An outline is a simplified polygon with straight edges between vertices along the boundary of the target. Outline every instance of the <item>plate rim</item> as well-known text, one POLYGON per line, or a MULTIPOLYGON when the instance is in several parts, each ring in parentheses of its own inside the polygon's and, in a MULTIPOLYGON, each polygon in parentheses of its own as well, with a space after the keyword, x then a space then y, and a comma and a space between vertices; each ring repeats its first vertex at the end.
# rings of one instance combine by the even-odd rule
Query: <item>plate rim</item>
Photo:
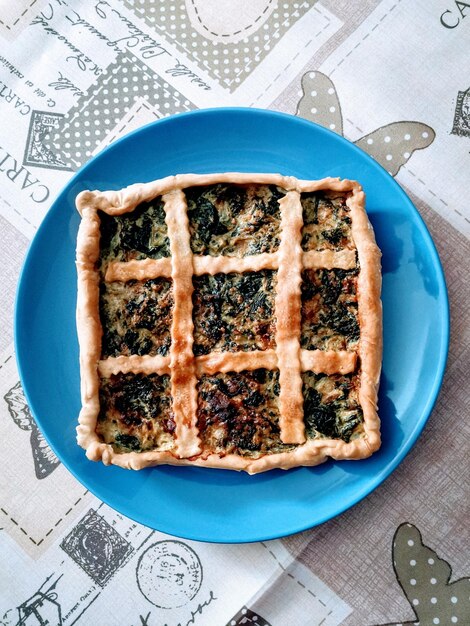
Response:
POLYGON ((382 166, 363 150, 344 137, 314 122, 291 114, 273 110, 245 107, 213 107, 179 113, 153 121, 133 130, 107 146, 78 169, 57 194, 36 232, 27 249, 18 278, 14 306, 14 346, 16 363, 25 398, 37 424, 50 447, 68 471, 97 498, 129 518, 152 529, 188 540, 226 544, 249 543, 276 539, 308 530, 337 517, 360 502, 378 488, 398 467, 416 444, 431 415, 441 389, 449 354, 450 334, 450 317, 449 298, 444 270, 435 243, 423 218, 403 188, 382 166), (439 310, 442 327, 442 335, 439 350, 439 359, 435 366, 435 374, 432 387, 426 401, 421 410, 422 416, 413 429, 406 442, 399 450, 390 463, 371 476, 358 492, 336 506, 333 514, 327 512, 313 521, 291 524, 290 528, 257 534, 247 539, 248 533, 242 531, 239 537, 218 537, 206 536, 203 531, 191 533, 179 532, 165 528, 159 528, 145 520, 145 510, 141 518, 124 507, 117 508, 110 498, 105 497, 92 487, 87 479, 84 480, 46 435, 41 424, 42 418, 37 416, 24 372, 20 317, 22 304, 24 300, 23 290, 35 251, 48 227, 69 192, 95 163, 138 134, 149 132, 153 128, 175 123, 177 119, 217 115, 227 116, 232 114, 259 115, 277 118, 283 121, 313 127, 321 134, 332 137, 355 152, 371 166, 381 173, 385 173, 418 223, 422 237, 430 255, 440 289, 439 310))

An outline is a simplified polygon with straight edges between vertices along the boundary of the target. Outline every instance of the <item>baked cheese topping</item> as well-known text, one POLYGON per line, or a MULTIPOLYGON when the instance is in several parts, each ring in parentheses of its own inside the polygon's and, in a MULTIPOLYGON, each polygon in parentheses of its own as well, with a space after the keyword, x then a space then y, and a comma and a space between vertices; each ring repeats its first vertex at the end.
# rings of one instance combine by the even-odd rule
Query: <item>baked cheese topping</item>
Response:
POLYGON ((209 187, 196 187, 185 190, 187 199, 191 247, 194 254, 216 256, 220 255, 239 257, 277 251, 279 246, 280 214, 278 201, 286 192, 272 185, 216 185, 209 187))
POLYGON ((210 352, 260 350, 264 350, 275 347, 275 332, 274 299, 276 284, 276 272, 269 270, 259 272, 204 275, 193 278, 194 289, 193 296, 194 343, 193 350, 195 355, 209 354, 210 352))
POLYGON ((133 451, 138 452, 155 449, 164 450, 172 450, 175 445, 175 423, 172 411, 172 401, 170 391, 170 379, 168 375, 160 376, 153 374, 146 376, 138 374, 127 373, 123 374, 112 375, 108 378, 102 378, 100 382, 100 411, 97 423, 97 432, 105 442, 111 444, 116 451, 123 452, 133 451))

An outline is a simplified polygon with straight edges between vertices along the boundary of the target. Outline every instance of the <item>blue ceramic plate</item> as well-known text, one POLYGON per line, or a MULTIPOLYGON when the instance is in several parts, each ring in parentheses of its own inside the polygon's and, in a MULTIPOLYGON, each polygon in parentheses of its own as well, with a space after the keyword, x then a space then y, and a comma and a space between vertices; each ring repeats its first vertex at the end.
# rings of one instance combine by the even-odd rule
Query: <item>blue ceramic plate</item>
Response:
POLYGON ((348 509, 376 488, 399 464, 420 435, 438 394, 447 356, 449 332, 448 303, 443 272, 433 242, 415 208, 396 182, 370 157, 340 136, 304 120, 275 112, 250 109, 217 109, 192 112, 155 122, 119 140, 81 168, 59 196, 41 226, 29 250, 18 289, 16 316, 16 349, 21 378, 30 407, 44 435, 61 461, 90 491, 117 510, 139 522, 169 534, 191 539, 219 542, 242 542, 263 540, 284 536, 317 525, 348 509), (356 462, 328 462, 322 466, 250 476, 229 471, 194 468, 162 467, 133 472, 88 461, 75 442, 75 427, 80 406, 78 348, 75 328, 76 274, 74 263, 75 242, 79 220, 73 198, 83 189, 115 189, 177 173, 202 173, 225 171, 279 172, 306 179, 333 176, 360 180, 367 195, 367 207, 383 257, 384 357, 379 406, 384 443, 380 451, 367 460, 356 462))

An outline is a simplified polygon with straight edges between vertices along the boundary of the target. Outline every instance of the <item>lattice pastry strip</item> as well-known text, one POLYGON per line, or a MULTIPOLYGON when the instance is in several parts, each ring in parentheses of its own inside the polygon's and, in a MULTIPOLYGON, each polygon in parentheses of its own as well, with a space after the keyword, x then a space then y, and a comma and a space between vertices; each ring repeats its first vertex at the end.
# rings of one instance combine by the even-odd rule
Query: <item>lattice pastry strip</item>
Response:
POLYGON ((172 258, 172 271, 174 302, 170 354, 171 388, 176 427, 177 453, 181 458, 199 455, 200 449, 196 426, 196 415, 197 401, 195 364, 192 351, 193 337, 192 302, 191 297, 193 289, 192 278, 192 256, 189 238, 189 227, 184 193, 178 189, 163 196, 172 258))
MULTIPOLYGON (((239 372, 259 369, 278 370, 278 357, 275 350, 258 351, 231 353, 212 353, 194 358, 195 366, 197 375, 233 372, 239 372)), ((170 357, 154 356, 141 356, 133 355, 129 357, 121 356, 98 361, 98 371, 100 375, 107 377, 121 373, 150 374, 167 375, 171 374, 170 357)), ((300 350, 300 372, 312 371, 318 374, 348 374, 354 372, 356 368, 357 356, 355 352, 342 351, 300 350)))
POLYGON ((299 192, 290 191, 279 201, 281 216, 281 235, 279 249, 278 285, 275 305, 276 317, 276 349, 278 360, 280 392, 279 396, 280 428, 281 442, 288 444, 301 444, 305 442, 305 430, 303 420, 303 405, 300 356, 301 292, 302 252, 300 243, 302 224, 302 211, 299 192))
MULTIPOLYGON (((161 463, 186 464, 244 469, 252 473, 276 467, 317 464, 328 458, 365 458, 381 445, 376 404, 381 355, 380 254, 363 206, 365 197, 357 183, 332 179, 304 181, 272 174, 180 175, 114 192, 81 192, 76 204, 83 217, 76 250, 79 285, 77 319, 81 352, 82 405, 77 438, 89 458, 136 469, 161 463), (192 295, 197 275, 203 282, 209 277, 230 284, 231 276, 275 274, 275 338, 263 337, 264 349, 222 350, 216 345, 204 353, 196 353, 192 295), (104 346, 111 343, 101 307, 128 287, 138 299, 147 298, 160 314, 158 324, 168 322, 155 343, 147 331, 144 352, 115 350, 115 354, 104 354, 104 346), (261 395, 237 396, 236 386, 248 383, 272 394, 277 388, 277 400, 262 408, 271 418, 268 435, 270 450, 264 442, 254 451, 235 452, 212 445, 220 432, 212 424, 214 415, 233 420, 233 401, 256 407, 261 395), (250 224, 243 240, 236 218, 215 225, 217 253, 207 248, 206 234, 201 238, 197 221, 190 226, 187 193, 200 188, 204 221, 218 220, 213 204, 204 197, 204 188, 221 184, 220 194, 246 188, 260 230, 267 229, 262 250, 250 224), (340 303, 345 319, 331 319, 333 325, 353 323, 345 306, 358 307, 359 341, 337 347, 320 323, 316 325, 320 349, 305 344, 303 311, 332 295, 322 296, 322 285, 332 282, 336 295, 357 281, 357 303, 340 303), (133 235, 149 232, 152 245, 140 242, 141 252, 118 246, 106 228, 117 215, 136 225, 133 235), (346 425, 347 440, 329 436, 332 405, 338 405, 347 419, 360 413, 364 416, 356 430, 346 425), (114 425, 112 441, 103 440, 103 410, 123 421, 128 429, 124 434, 114 425), (132 421, 143 422, 141 441, 147 446, 133 450, 132 421), (260 220, 258 205, 280 214, 277 232, 269 218, 260 220), (350 229, 350 236, 328 222, 338 211, 350 229), (267 205, 257 196, 257 187, 266 186, 272 196, 267 205), (312 413, 325 421, 322 431, 313 430, 309 421, 312 413), (103 246, 108 245, 113 255, 104 263, 100 256, 100 233, 103 246), (226 232, 240 239, 245 253, 239 256, 226 232), (207 414, 204 398, 216 398, 213 410, 207 414), (233 389, 222 396, 212 388, 218 384, 233 389), (346 196, 346 201, 335 205, 334 196, 346 196), (335 211, 324 213, 330 204, 335 211), (142 284, 150 294, 143 296, 142 284)), ((121 319, 121 334, 132 337, 133 330, 121 319)), ((252 426, 245 420, 255 409, 238 419, 245 431, 252 426)), ((235 192, 232 205, 244 212, 235 192)), ((134 304, 130 301, 124 306, 131 316, 134 304)), ((115 305, 114 316, 122 318, 115 305)))
MULTIPOLYGON (((279 269, 278 253, 272 253, 240 258, 208 257, 193 256, 194 275, 225 273, 234 272, 259 271, 265 269, 279 269)), ((135 260, 127 262, 113 262, 108 265, 104 280, 111 282, 115 281, 144 280, 159 277, 171 277, 171 260, 167 258, 155 259, 135 260)), ((340 252, 328 251, 311 251, 301 253, 301 263, 303 269, 316 269, 320 268, 331 269, 353 269, 356 265, 356 251, 348 250, 340 252)))

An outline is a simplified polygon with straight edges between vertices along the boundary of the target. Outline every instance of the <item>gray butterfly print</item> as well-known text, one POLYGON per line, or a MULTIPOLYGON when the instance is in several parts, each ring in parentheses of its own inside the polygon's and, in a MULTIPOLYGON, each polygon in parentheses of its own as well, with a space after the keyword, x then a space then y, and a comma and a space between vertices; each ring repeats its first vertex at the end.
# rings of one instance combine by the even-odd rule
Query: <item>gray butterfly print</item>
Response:
MULTIPOLYGON (((394 177, 400 169, 410 158, 414 151, 424 149, 432 143, 435 137, 435 132, 431 127, 423 123, 415 121, 400 121, 383 126, 356 141, 356 145, 368 153, 377 161, 394 177)), ((302 95, 297 108, 297 115, 317 123, 341 135, 343 134, 343 120, 340 102, 336 89, 330 78, 320 72, 307 72, 302 78, 302 95)))
POLYGON ((38 428, 26 402, 21 386, 19 381, 6 394, 4 398, 7 404, 10 415, 17 426, 23 430, 27 431, 31 431, 30 440, 33 458, 36 477, 39 479, 43 479, 50 475, 60 463, 60 462, 50 448, 38 428))
POLYGON ((411 621, 392 622, 381 626, 417 625, 424 626, 437 624, 448 626, 455 624, 470 624, 470 578, 466 577, 450 582, 452 571, 450 564, 438 556, 435 551, 423 543, 421 534, 417 528, 411 524, 405 523, 398 527, 393 542, 393 565, 397 580, 410 605, 409 613, 414 613, 415 619, 411 621))

